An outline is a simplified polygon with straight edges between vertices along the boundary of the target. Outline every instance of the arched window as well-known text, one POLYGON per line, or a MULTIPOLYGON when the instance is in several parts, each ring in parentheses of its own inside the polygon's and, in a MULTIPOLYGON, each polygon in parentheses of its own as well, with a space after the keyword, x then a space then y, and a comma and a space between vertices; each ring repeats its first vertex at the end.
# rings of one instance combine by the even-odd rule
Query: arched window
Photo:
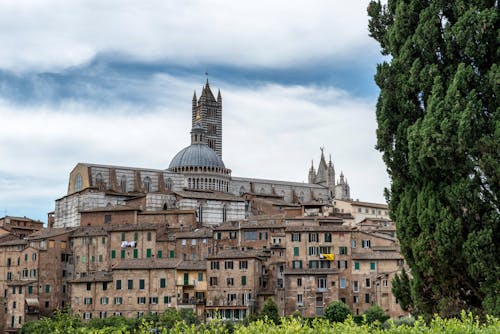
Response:
POLYGON ((146 176, 143 180, 143 186, 146 192, 150 192, 151 182, 151 180, 149 176, 146 176))
POLYGON ((202 204, 199 204, 197 210, 197 221, 200 223, 204 222, 203 221, 203 209, 202 204))
POLYGON ((246 191, 244 187, 242 186, 241 185, 239 192, 240 196, 242 196, 246 191))
POLYGON ((121 191, 125 193, 127 190, 127 179, 125 175, 122 175, 121 178, 120 182, 121 190, 121 191))
POLYGON ((80 191, 82 188, 82 178, 81 174, 78 173, 75 178, 75 183, 74 188, 75 192, 80 191))
POLYGON ((96 176, 95 180, 96 184, 97 185, 101 184, 103 182, 103 178, 101 173, 98 173, 96 176))

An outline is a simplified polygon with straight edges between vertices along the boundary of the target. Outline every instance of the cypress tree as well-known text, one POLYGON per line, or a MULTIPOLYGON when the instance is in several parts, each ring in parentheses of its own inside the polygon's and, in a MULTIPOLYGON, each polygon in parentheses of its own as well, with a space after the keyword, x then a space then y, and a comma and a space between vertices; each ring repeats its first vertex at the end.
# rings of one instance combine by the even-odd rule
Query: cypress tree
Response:
POLYGON ((392 183, 386 194, 392 217, 396 224, 403 254, 411 270, 411 283, 413 311, 425 315, 436 313, 446 317, 455 316, 463 309, 500 315, 499 237, 500 133, 499 99, 500 73, 498 66, 499 57, 498 0, 388 0, 387 5, 372 1, 368 8, 370 36, 379 42, 382 54, 387 56, 385 61, 378 65, 375 80, 380 89, 376 110, 377 120, 377 149, 381 151, 392 183))

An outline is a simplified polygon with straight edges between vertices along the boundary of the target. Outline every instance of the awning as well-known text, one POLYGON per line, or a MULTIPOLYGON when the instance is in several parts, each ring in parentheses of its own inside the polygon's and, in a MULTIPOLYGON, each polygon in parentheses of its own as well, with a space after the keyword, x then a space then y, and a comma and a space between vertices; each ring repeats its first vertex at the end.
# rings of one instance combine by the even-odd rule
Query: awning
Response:
POLYGON ((27 306, 32 307, 40 308, 39 307, 39 302, 38 298, 26 298, 26 302, 27 306))

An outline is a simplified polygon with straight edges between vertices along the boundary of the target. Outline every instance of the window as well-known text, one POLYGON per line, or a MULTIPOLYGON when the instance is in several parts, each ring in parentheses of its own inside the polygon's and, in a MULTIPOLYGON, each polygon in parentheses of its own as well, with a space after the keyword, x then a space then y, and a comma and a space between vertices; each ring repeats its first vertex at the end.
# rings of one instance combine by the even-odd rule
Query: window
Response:
POLYGON ((355 304, 359 303, 359 297, 356 295, 354 295, 353 298, 353 303, 355 304))
POLYGON ((103 261, 103 255, 98 255, 98 260, 101 264, 103 261))
POLYGON ((198 281, 201 282, 204 280, 203 277, 203 272, 199 272, 198 275, 198 281))
POLYGON ((82 263, 86 263, 87 261, 87 260, 86 256, 82 256, 81 259, 82 263))
POLYGON ((298 268, 296 269, 302 269, 302 260, 294 260, 296 261, 292 261, 292 268, 294 269, 298 268))
POLYGON ((102 290, 105 291, 106 291, 108 286, 108 282, 103 282, 102 285, 102 290))
POLYGON ((246 231, 245 230, 244 235, 245 240, 258 240, 258 232, 256 231, 246 231))
POLYGON ((248 261, 244 260, 246 261, 239 261, 239 269, 248 269, 248 261))
POLYGON ((75 178, 75 190, 74 188, 75 192, 76 192, 80 191, 82 188, 82 176, 78 173, 75 178))
POLYGON ((175 256, 175 251, 174 250, 170 250, 169 252, 169 256, 170 258, 174 258, 175 256))
POLYGON ((351 240, 351 246, 352 248, 356 248, 357 245, 356 240, 351 240))
POLYGON ((103 305, 107 305, 109 302, 109 298, 107 297, 101 297, 100 300, 100 304, 103 305))
POLYGON ((164 296, 164 302, 165 304, 169 304, 170 302, 170 296, 164 296))
POLYGON ((151 231, 148 231, 147 234, 147 241, 151 241, 152 240, 152 236, 151 231))
POLYGON ((157 258, 162 258, 162 250, 158 250, 157 253, 157 258))
POLYGON ((150 192, 151 181, 150 177, 146 176, 143 180, 143 185, 144 189, 146 192, 150 192))
POLYGON ((354 280, 353 283, 353 292, 359 292, 359 282, 356 280, 354 280))
POLYGON ((45 287, 45 293, 50 293, 51 288, 49 284, 46 284, 45 287))
POLYGON ((194 246, 196 245, 196 239, 192 239, 191 241, 191 245, 194 246))
POLYGON ((145 281, 144 279, 140 279, 139 282, 139 289, 141 290, 145 289, 145 281))
POLYGON ((122 281, 120 280, 116 280, 115 285, 115 289, 117 290, 121 290, 122 288, 122 281))
POLYGON ((332 242, 332 234, 330 233, 325 233, 324 236, 324 242, 332 242))
POLYGON ((126 232, 122 232, 121 235, 121 241, 125 241, 126 238, 125 233, 126 232))
POLYGON ((105 311, 101 311, 100 314, 100 318, 103 319, 107 317, 107 312, 105 311))
POLYGON ((119 305, 123 303, 123 298, 121 297, 114 297, 114 303, 115 305, 119 305))
POLYGON ((137 259, 138 257, 138 249, 134 249, 133 251, 133 255, 134 259, 137 259))
POLYGON ((294 247, 294 252, 293 250, 294 256, 299 256, 299 247, 294 247))
POLYGON ((173 183, 171 178, 167 178, 165 183, 167 191, 168 190, 172 190, 172 185, 173 183))
POLYGON ((104 217, 104 223, 107 224, 111 223, 112 219, 112 216, 110 214, 106 214, 104 217))
POLYGON ((297 233, 292 233, 292 241, 296 242, 300 242, 301 240, 301 234, 296 232, 297 233))
POLYGON ((370 294, 365 294, 365 303, 370 303, 370 294))
POLYGON ((127 188, 127 182, 126 177, 127 176, 123 175, 122 174, 120 182, 121 190, 122 192, 126 192, 127 188))
POLYGON ((28 294, 31 294, 29 295, 33 294, 33 286, 29 285, 31 286, 28 286, 28 294))
POLYGON ((340 288, 346 288, 346 279, 343 277, 341 277, 339 281, 339 284, 340 288))
POLYGON ((362 240, 362 248, 371 248, 371 240, 362 240))
POLYGON ((166 286, 166 280, 165 278, 161 278, 160 281, 160 288, 165 288, 166 286))
POLYGON ((230 232, 229 233, 229 239, 236 239, 237 235, 237 232, 236 231, 232 231, 230 232))
POLYGON ((146 256, 147 258, 151 258, 152 254, 152 250, 148 248, 146 251, 146 256))
POLYGON ((92 303, 92 297, 85 297, 84 300, 84 304, 87 305, 91 305, 92 303))
POLYGON ((187 244, 187 240, 186 239, 182 239, 181 243, 183 246, 187 244))
POLYGON ((326 289, 327 281, 326 277, 320 277, 318 278, 317 279, 317 288, 320 289, 326 289))
MULTIPOLYGON (((319 253, 319 247, 309 247, 309 255, 318 255, 319 253)), ((323 252, 326 253, 328 252, 323 252)))
POLYGON ((124 259, 126 256, 126 251, 125 250, 121 250, 120 254, 120 258, 124 259))
POLYGON ((384 279, 383 282, 382 281, 384 287, 388 287, 388 280, 386 279, 384 279))
POLYGON ((268 238, 268 233, 266 232, 259 232, 259 240, 267 240, 268 238))
POLYGON ((302 278, 297 278, 297 287, 301 287, 302 285, 302 278))
POLYGON ((376 270, 376 262, 372 261, 370 263, 370 270, 372 271, 376 270))
POLYGON ((225 268, 226 270, 231 269, 233 269, 233 261, 225 261, 225 268))
POLYGON ((229 277, 225 280, 227 281, 227 285, 229 286, 233 286, 234 284, 234 279, 229 277))
POLYGON ((210 277, 209 282, 210 280, 210 286, 217 286, 217 277, 210 277))
POLYGON ((129 290, 133 289, 133 280, 128 280, 127 285, 129 290))
POLYGON ((297 297, 297 304, 298 306, 302 306, 303 304, 303 296, 302 294, 298 294, 297 297))
POLYGON ((370 278, 366 278, 365 280, 365 284, 366 288, 371 288, 371 282, 370 278))
POLYGON ((360 263, 356 261, 354 263, 354 270, 360 270, 360 263))
POLYGON ((211 269, 214 270, 219 270, 219 261, 211 261, 211 269))
POLYGON ((314 232, 313 233, 309 233, 309 242, 318 242, 318 233, 314 232))
POLYGON ((149 304, 158 304, 158 297, 150 297, 149 300, 149 304))
POLYGON ((114 259, 116 258, 116 252, 117 251, 113 250, 111 252, 111 258, 114 259))
POLYGON ((146 302, 146 297, 138 297, 137 299, 137 303, 140 304, 145 304, 146 302))
POLYGON ((241 276, 241 285, 244 286, 246 285, 246 276, 241 276))
POLYGON ((90 312, 84 312, 83 317, 83 319, 88 320, 92 318, 92 313, 90 312))
POLYGON ((339 247, 339 255, 347 255, 348 253, 348 248, 344 246, 340 246, 342 247, 339 247))
POLYGON ((341 260, 337 261, 338 265, 338 269, 346 269, 348 264, 348 261, 344 260, 341 260))
POLYGON ((319 260, 310 260, 309 263, 309 267, 310 269, 314 269, 319 268, 319 260))
POLYGON ((88 282, 86 284, 86 290, 89 291, 91 290, 91 284, 92 283, 88 282))

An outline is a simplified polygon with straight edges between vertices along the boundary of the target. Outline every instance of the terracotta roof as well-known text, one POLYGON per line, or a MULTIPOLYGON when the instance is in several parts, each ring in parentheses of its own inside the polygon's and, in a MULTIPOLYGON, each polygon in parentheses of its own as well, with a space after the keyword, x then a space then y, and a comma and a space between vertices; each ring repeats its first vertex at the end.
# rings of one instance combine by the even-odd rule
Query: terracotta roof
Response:
POLYGON ((116 225, 110 225, 106 227, 106 231, 107 230, 111 232, 121 231, 150 230, 155 230, 159 229, 162 225, 155 223, 139 223, 141 224, 136 224, 116 225))
POLYGON ((316 268, 312 269, 306 268, 304 269, 286 269, 285 271, 285 275, 323 275, 334 274, 338 274, 338 270, 333 268, 328 269, 322 268, 316 268))
POLYGON ((45 229, 35 232, 32 234, 26 237, 27 240, 33 240, 49 238, 65 234, 72 232, 78 228, 76 227, 65 227, 63 228, 57 228, 45 229))
POLYGON ((123 260, 118 263, 114 266, 113 265, 113 270, 120 270, 139 269, 143 270, 154 269, 175 269, 181 260, 179 259, 168 259, 149 258, 143 259, 123 260))
POLYGON ((286 232, 349 232, 350 230, 351 229, 347 226, 337 225, 328 226, 323 225, 319 226, 286 226, 286 232))
POLYGON ((224 259, 245 258, 257 258, 261 259, 266 256, 261 252, 263 251, 259 250, 243 250, 245 251, 238 249, 231 249, 227 250, 223 250, 218 253, 219 254, 209 256, 208 259, 224 259))
POLYGON ((133 207, 125 205, 110 205, 108 206, 85 210, 80 210, 81 213, 101 212, 105 212, 124 211, 143 211, 137 207, 133 207))
POLYGON ((179 196, 185 198, 208 199, 216 200, 231 201, 235 201, 242 202, 246 201, 243 198, 226 193, 218 192, 205 192, 191 191, 184 190, 180 191, 175 191, 174 193, 179 196))
POLYGON ((98 226, 100 227, 94 226, 81 226, 76 230, 71 233, 71 237, 76 237, 97 236, 104 236, 108 233, 104 226, 98 226))
POLYGON ((179 239, 186 238, 211 238, 213 235, 213 230, 207 227, 202 227, 191 231, 180 231, 175 233, 175 238, 179 239))
POLYGON ((207 261, 205 260, 198 260, 196 261, 182 261, 177 265, 177 269, 180 270, 206 270, 207 265, 207 261))
POLYGON ((403 259, 403 257, 399 252, 391 251, 372 251, 374 252, 360 253, 352 253, 351 258, 354 260, 392 260, 403 259))
POLYGON ((7 281, 7 285, 10 286, 23 286, 36 283, 39 282, 36 280, 14 280, 10 281, 7 281))
POLYGON ((28 242, 26 240, 20 239, 9 239, 11 240, 4 241, 0 241, 0 246, 5 246, 22 245, 27 245, 28 242))
POLYGON ((77 283, 98 282, 110 282, 114 279, 111 272, 106 272, 100 271, 93 274, 84 276, 85 277, 83 277, 76 278, 68 281, 71 283, 77 283))
POLYGON ((282 220, 283 216, 273 216, 269 215, 264 217, 262 216, 250 217, 249 219, 240 221, 232 221, 226 222, 214 228, 214 230, 219 231, 237 230, 242 229, 250 229, 273 228, 282 228, 286 226, 282 220))

